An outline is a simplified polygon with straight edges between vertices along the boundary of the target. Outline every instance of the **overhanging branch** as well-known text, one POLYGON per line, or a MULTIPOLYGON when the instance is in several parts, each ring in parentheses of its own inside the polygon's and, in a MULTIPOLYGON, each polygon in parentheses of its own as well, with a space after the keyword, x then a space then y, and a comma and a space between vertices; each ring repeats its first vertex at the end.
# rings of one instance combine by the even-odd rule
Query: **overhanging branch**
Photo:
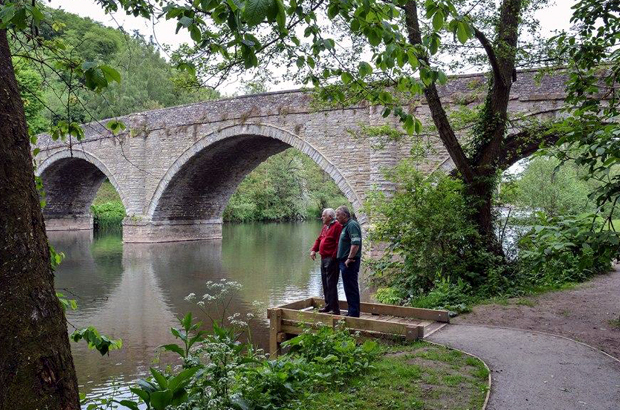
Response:
POLYGON ((550 145, 554 144, 559 140, 560 136, 557 132, 553 132, 549 127, 535 127, 507 136, 502 147, 502 150, 498 160, 498 169, 505 170, 520 160, 528 157, 540 149, 542 144, 550 145))
POLYGON ((474 27, 474 33, 476 38, 480 42, 484 49, 487 55, 488 59, 493 71, 494 77, 502 82, 505 87, 507 85, 506 81, 501 71, 495 50, 490 42, 483 32, 478 29, 474 27))

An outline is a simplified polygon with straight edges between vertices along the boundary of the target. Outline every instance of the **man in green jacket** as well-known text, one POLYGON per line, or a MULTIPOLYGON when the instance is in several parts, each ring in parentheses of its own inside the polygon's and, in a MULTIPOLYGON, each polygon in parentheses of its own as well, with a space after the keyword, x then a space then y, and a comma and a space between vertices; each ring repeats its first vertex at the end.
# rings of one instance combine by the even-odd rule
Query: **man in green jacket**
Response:
POLYGON ((346 206, 340 206, 336 211, 336 220, 343 226, 339 241, 337 256, 343 281, 343 285, 348 305, 348 312, 346 316, 355 317, 360 317, 360 296, 358 282, 358 278, 361 260, 362 250, 362 241, 361 228, 358 222, 351 219, 351 214, 346 206))

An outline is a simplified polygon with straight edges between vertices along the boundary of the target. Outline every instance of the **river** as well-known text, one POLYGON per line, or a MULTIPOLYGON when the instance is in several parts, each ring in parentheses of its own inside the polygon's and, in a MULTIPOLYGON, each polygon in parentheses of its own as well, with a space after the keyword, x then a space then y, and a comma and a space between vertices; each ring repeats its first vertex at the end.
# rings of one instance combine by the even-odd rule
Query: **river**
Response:
MULTIPOLYGON (((223 228, 223 240, 152 244, 122 244, 121 233, 63 232, 49 232, 50 241, 57 251, 65 253, 65 259, 57 269, 55 283, 58 291, 77 300, 78 310, 66 312, 71 330, 91 325, 107 336, 123 339, 123 348, 102 357, 97 351, 89 350, 84 342, 71 344, 81 392, 90 395, 105 395, 117 386, 124 390, 136 379, 147 375, 149 367, 160 361, 167 364, 172 358, 158 352, 158 346, 176 341, 170 333, 170 327, 177 326, 177 318, 191 311, 208 324, 209 320, 195 304, 184 300, 192 292, 199 298, 206 292, 206 281, 237 281, 242 287, 231 300, 226 314, 240 313, 244 317, 249 313, 257 316, 251 323, 253 342, 265 349, 268 345, 268 331, 265 308, 298 299, 321 294, 319 262, 310 260, 308 253, 321 227, 319 222, 271 224, 225 224, 223 228)), ((220 315, 221 311, 210 309, 210 313, 220 315)), ((345 298, 341 287, 340 298, 345 298)))

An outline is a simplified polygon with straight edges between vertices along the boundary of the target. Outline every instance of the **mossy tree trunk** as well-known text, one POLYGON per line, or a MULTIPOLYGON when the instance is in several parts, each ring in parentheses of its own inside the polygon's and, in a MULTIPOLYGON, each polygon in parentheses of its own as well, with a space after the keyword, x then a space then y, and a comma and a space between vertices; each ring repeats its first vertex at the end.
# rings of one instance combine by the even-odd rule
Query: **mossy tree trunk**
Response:
POLYGON ((0 410, 27 409, 60 409, 64 410, 79 409, 79 400, 76 374, 71 354, 64 313, 54 291, 50 256, 43 218, 35 183, 31 151, 23 107, 13 69, 6 31, 0 29, 0 410))
MULTIPOLYGON (((508 135, 508 106, 512 84, 516 81, 516 61, 519 26, 523 10, 528 0, 502 0, 499 6, 498 21, 495 30, 494 41, 490 41, 485 34, 474 27, 474 35, 485 51, 491 70, 489 89, 483 109, 474 129, 473 151, 466 153, 454 131, 434 83, 426 87, 424 91, 434 123, 437 128, 439 136, 455 165, 458 175, 466 184, 466 194, 473 210, 472 222, 476 225, 487 249, 496 255, 504 256, 502 248, 495 234, 492 211, 493 196, 499 174, 520 159, 528 156, 535 152, 542 142, 554 143, 559 137, 540 129, 531 129, 508 135)), ((413 45, 422 45, 422 38, 416 1, 412 0, 404 6, 405 16, 409 42, 413 45)), ((429 57, 421 59, 424 64, 430 65, 429 57)))

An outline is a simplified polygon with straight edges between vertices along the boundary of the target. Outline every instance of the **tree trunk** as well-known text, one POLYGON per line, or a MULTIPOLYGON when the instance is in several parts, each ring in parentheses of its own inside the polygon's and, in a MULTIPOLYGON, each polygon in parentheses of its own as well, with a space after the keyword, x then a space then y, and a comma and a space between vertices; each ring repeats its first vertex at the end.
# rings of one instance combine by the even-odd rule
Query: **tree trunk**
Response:
POLYGON ((27 409, 57 409, 66 410, 79 409, 79 399, 76 374, 71 354, 64 313, 55 294, 48 244, 39 199, 35 185, 31 151, 23 107, 15 77, 5 30, 0 30, 0 410, 27 409))

